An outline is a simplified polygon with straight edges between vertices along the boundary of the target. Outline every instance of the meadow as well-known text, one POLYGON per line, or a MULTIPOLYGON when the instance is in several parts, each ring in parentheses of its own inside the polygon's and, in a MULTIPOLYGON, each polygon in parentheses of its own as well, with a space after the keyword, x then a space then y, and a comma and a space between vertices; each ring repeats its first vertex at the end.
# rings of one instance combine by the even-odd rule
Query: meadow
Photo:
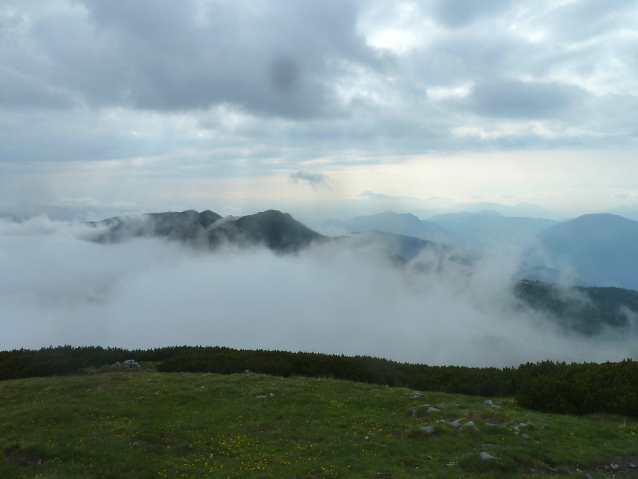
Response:
POLYGON ((76 479, 181 477, 190 478, 297 478, 536 477, 555 475, 570 477, 635 477, 635 456, 638 452, 638 422, 633 418, 605 413, 577 416, 544 413, 521 408, 512 397, 493 398, 421 391, 422 397, 412 398, 413 389, 358 383, 330 378, 282 377, 252 373, 225 375, 206 373, 157 373, 153 363, 144 363, 141 371, 113 371, 87 370, 73 375, 0 381, 0 478, 72 478, 76 479), (461 428, 449 423, 458 419, 475 423, 461 428), (497 410, 482 403, 489 398, 501 407, 497 410), (483 460, 479 454, 487 452, 495 459, 483 460), (440 411, 427 412, 429 404, 440 411), (422 430, 432 425, 433 433, 422 430))

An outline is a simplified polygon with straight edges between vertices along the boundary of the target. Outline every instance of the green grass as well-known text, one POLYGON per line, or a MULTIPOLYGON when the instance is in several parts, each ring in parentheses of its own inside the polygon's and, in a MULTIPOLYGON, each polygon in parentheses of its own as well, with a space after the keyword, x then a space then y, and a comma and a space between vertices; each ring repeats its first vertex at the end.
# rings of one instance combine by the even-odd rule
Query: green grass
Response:
POLYGON ((587 470, 597 477, 595 467, 618 456, 637 454, 638 430, 635 420, 611 415, 576 417, 538 413, 519 408, 512 398, 495 399, 503 407, 495 411, 481 404, 486 398, 427 392, 421 398, 411 399, 410 390, 326 379, 283 378, 254 374, 224 376, 211 374, 163 373, 151 371, 0 381, 0 478, 154 478, 163 477, 322 478, 527 477, 558 473, 584 478, 587 470), (447 422, 460 418, 474 421, 479 430, 458 431, 447 422), (428 414, 420 407, 412 418, 413 408, 426 403, 436 406, 445 403, 440 412, 428 414), (513 426, 529 420, 535 425, 519 429, 530 436, 527 440, 516 434, 513 426), (486 462, 478 458, 481 451, 491 452, 499 461, 486 462), (435 434, 421 433, 419 426, 434 425, 435 434))

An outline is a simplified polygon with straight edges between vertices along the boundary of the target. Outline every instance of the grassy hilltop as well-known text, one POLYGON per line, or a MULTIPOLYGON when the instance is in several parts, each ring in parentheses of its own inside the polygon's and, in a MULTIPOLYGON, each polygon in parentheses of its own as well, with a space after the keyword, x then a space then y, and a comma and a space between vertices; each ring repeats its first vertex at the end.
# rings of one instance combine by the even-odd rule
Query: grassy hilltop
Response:
POLYGON ((512 397, 492 398, 500 410, 483 405, 484 397, 425 392, 422 397, 411 398, 412 390, 328 379, 314 379, 297 376, 286 378, 249 373, 222 376, 208 373, 157 373, 149 362, 145 371, 92 373, 81 375, 0 381, 0 478, 156 478, 160 477, 221 478, 340 478, 489 477, 532 477, 558 474, 571 477, 624 477, 636 477, 636 469, 629 467, 638 452, 638 421, 618 415, 600 414, 577 417, 542 413, 520 408, 512 397), (449 423, 458 419, 475 423, 460 429, 449 423), (480 452, 490 453, 494 460, 481 460, 480 452), (427 403, 441 411, 427 413, 427 403), (430 433, 419 429, 429 426, 435 429, 430 433))

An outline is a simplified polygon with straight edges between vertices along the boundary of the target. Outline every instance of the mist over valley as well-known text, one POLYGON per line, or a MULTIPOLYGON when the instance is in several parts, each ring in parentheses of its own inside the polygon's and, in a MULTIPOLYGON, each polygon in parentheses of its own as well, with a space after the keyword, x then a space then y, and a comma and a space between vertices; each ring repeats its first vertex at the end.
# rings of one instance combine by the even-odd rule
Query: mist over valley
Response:
MULTIPOLYGON (((565 274, 562 286, 535 282, 530 272, 546 274, 552 265, 530 265, 524 262, 538 224, 550 225, 537 238, 536 248, 558 226, 582 222, 583 218, 559 224, 525 218, 507 218, 483 212, 454 215, 455 231, 444 238, 463 238, 454 244, 439 242, 443 228, 424 229, 416 216, 387 213, 343 223, 354 228, 342 235, 328 236, 315 232, 285 213, 272 210, 241 217, 223 217, 211 211, 134 215, 87 223, 53 221, 41 216, 19 221, 3 219, 0 223, 0 242, 5 274, 0 278, 2 331, 0 349, 31 348, 62 344, 116 346, 132 349, 181 345, 217 345, 243 349, 268 349, 376 356, 401 361, 443 365, 510 366, 537 360, 604 361, 636 357, 638 293, 618 288, 576 289, 565 274), (511 235, 499 244, 469 234, 484 217, 498 239, 511 230, 511 235), (525 240, 515 224, 527 225, 525 240)), ((624 237, 615 230, 608 233, 611 248, 624 237)), ((609 286, 603 282, 616 273, 609 269, 601 283, 586 286, 609 286)), ((591 215, 586 221, 598 221, 598 215, 591 215)), ((622 219, 633 229, 635 222, 622 219)))

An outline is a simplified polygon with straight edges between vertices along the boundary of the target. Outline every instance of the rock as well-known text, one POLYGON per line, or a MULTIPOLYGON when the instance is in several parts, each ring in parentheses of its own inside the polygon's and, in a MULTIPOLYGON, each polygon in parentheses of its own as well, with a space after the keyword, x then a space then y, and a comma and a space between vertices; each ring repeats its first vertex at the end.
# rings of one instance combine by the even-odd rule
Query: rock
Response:
POLYGON ((610 466, 612 471, 618 471, 619 467, 619 465, 617 464, 611 464, 610 466))
POLYGON ((435 428, 432 426, 421 426, 423 427, 419 427, 419 431, 429 434, 433 434, 435 432, 435 428))
POLYGON ((121 363, 117 362, 107 367, 109 367, 113 369, 129 369, 134 370, 141 369, 141 367, 136 361, 132 360, 126 360, 121 363))
POLYGON ((454 427, 457 428, 461 426, 462 424, 462 418, 460 418, 458 419, 448 423, 449 424, 454 427))
POLYGON ((462 404, 457 404, 455 405, 459 408, 468 408, 468 405, 462 404))
POLYGON ((416 392, 412 392, 410 395, 411 398, 415 399, 423 396, 422 394, 415 391, 416 392))
POLYGON ((426 412, 429 413, 433 413, 440 412, 440 409, 438 409, 433 407, 429 407, 426 412))
POLYGON ((498 459, 494 456, 486 452, 481 452, 480 454, 480 458, 485 461, 497 461, 498 459))
POLYGON ((483 402, 483 405, 486 406, 490 407, 494 409, 500 409, 500 406, 494 404, 492 400, 487 400, 483 402))
POLYGON ((629 465, 628 463, 628 467, 632 468, 636 468, 636 464, 632 463, 630 463, 629 465))
POLYGON ((473 421, 469 421, 462 425, 460 429, 463 430, 466 428, 472 428, 478 431, 480 430, 478 428, 473 421))
POLYGON ((442 402, 438 404, 438 407, 442 409, 442 408, 446 408, 447 406, 445 402, 442 402))
POLYGON ((591 474, 587 473, 586 475, 586 479, 593 479, 593 476, 591 474))
POLYGON ((523 433, 522 432, 520 436, 524 439, 527 439, 531 437, 527 434, 523 433))
POLYGON ((427 456, 426 457, 427 460, 432 460, 432 456, 429 455, 427 456))
POLYGON ((414 408, 413 408, 412 412, 411 417, 416 417, 417 413, 417 411, 421 408, 428 408, 431 406, 428 404, 421 404, 423 405, 419 405, 414 408))

